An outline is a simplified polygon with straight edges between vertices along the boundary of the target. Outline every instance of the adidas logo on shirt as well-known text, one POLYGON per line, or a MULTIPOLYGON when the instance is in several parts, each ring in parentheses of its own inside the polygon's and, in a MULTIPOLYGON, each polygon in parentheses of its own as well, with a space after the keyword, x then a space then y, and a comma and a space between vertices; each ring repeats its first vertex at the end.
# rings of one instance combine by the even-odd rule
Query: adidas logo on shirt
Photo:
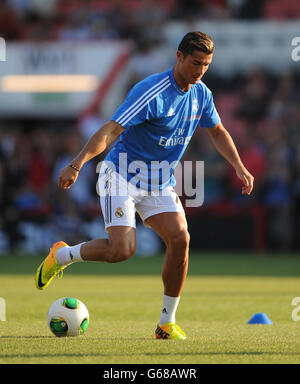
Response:
POLYGON ((167 114, 167 117, 170 117, 175 115, 175 111, 174 111, 173 107, 170 107, 170 108, 167 114))

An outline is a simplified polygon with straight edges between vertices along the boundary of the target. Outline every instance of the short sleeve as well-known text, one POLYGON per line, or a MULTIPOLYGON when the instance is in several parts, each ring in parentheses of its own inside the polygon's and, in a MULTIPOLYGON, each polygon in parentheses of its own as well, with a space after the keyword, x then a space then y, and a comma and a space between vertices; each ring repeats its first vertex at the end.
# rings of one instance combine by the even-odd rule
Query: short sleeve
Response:
POLYGON ((200 118, 199 126, 205 128, 211 128, 215 126, 220 122, 220 118, 218 113, 215 107, 213 100, 212 92, 210 91, 209 90, 207 97, 207 101, 202 113, 201 120, 200 118))
POLYGON ((124 102, 120 106, 114 114, 110 120, 117 122, 126 129, 143 123, 151 118, 150 105, 147 89, 144 84, 140 82, 131 89, 126 98, 124 102))

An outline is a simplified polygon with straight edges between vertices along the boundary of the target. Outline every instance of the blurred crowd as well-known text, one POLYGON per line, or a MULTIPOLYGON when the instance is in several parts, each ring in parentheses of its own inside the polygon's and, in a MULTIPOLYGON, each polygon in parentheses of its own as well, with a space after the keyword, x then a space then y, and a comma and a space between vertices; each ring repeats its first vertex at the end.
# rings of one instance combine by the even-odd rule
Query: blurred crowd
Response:
POLYGON ((255 187, 250 199, 241 195, 241 183, 237 178, 233 169, 218 155, 205 134, 198 135, 196 140, 192 142, 191 157, 196 158, 201 154, 205 161, 205 199, 207 203, 218 203, 223 200, 228 201, 239 207, 264 206, 266 217, 266 244, 268 248, 276 250, 299 249, 300 245, 299 233, 300 229, 300 97, 299 89, 300 79, 295 73, 287 72, 277 76, 272 75, 259 68, 253 68, 246 76, 227 79, 208 77, 206 82, 214 92, 215 103, 224 125, 232 136, 238 148, 242 161, 255 178, 255 187))
POLYGON ((277 20, 286 19, 296 19, 300 17, 300 4, 298 0, 167 0, 46 0, 1 0, 0 5, 0 35, 7 40, 32 40, 30 41, 105 39, 117 38, 122 39, 132 39, 138 43, 147 40, 158 43, 162 38, 161 29, 165 22, 171 20, 182 20, 188 22, 201 19, 205 20, 218 19, 273 19, 277 20))
MULTIPOLYGON (((242 208, 263 207, 266 215, 266 244, 268 249, 281 250, 300 250, 300 140, 300 79, 294 72, 286 72, 276 76, 260 68, 254 68, 245 75, 222 78, 208 72, 203 80, 213 92, 216 106, 224 125, 234 138, 243 162, 256 179, 252 197, 242 197, 241 186, 233 170, 215 150, 204 131, 196 133, 183 160, 205 160, 205 196, 204 207, 227 206, 242 208)), ((67 193, 57 188, 59 170, 75 156, 89 137, 103 122, 101 116, 87 116, 79 121, 13 120, 0 120, 0 250, 17 250, 21 246, 24 250, 24 240, 34 238, 38 248, 30 249, 32 241, 25 244, 29 252, 38 250, 61 238, 71 243, 105 235, 96 189, 97 173, 95 168, 104 155, 91 161, 84 166, 76 183, 67 193)), ((300 2, 296 0, 189 0, 47 0, 2 0, 0 4, 0 36, 9 41, 28 41, 107 39, 129 39, 141 46, 132 59, 132 76, 128 87, 148 74, 147 71, 155 72, 162 64, 152 60, 151 68, 144 63, 149 63, 148 50, 161 42, 160 28, 167 20, 220 19, 287 19, 300 18, 300 2)))

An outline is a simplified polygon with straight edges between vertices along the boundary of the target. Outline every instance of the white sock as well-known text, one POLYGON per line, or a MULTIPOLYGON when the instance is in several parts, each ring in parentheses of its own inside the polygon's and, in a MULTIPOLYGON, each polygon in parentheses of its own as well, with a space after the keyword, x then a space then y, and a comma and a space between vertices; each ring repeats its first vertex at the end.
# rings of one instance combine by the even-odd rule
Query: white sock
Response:
POLYGON ((163 295, 163 299, 162 310, 160 319, 159 324, 162 325, 168 322, 172 322, 175 323, 175 315, 180 298, 181 297, 172 297, 165 295, 163 295))
POLYGON ((56 255, 57 261, 60 266, 66 266, 75 262, 79 261, 83 261, 80 254, 80 250, 81 246, 85 243, 81 243, 74 246, 68 246, 60 248, 56 253, 56 255))

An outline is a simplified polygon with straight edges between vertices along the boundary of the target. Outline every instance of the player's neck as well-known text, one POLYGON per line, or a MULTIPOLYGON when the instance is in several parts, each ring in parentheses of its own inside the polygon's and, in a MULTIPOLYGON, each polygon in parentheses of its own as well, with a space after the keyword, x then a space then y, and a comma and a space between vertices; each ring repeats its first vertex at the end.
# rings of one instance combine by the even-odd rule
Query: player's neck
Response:
POLYGON ((192 85, 192 84, 186 82, 178 70, 177 65, 174 66, 173 72, 174 78, 176 82, 178 87, 184 92, 188 92, 190 89, 192 85))

